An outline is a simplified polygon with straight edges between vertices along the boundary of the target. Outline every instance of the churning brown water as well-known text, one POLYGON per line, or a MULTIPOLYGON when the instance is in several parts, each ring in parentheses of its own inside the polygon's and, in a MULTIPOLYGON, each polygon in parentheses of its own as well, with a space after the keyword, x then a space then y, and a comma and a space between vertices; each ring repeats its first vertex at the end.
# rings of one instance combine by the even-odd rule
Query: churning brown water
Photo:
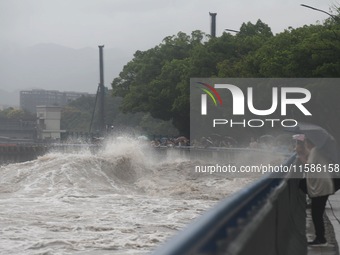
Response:
POLYGON ((246 178, 228 179, 226 175, 209 175, 195 172, 194 167, 198 162, 193 162, 173 151, 172 153, 160 153, 146 145, 142 145, 135 141, 126 139, 123 141, 111 141, 102 150, 95 154, 87 150, 64 153, 58 152, 49 153, 33 161, 9 165, 0 167, 0 254, 146 254, 178 231, 221 199, 241 188, 251 180, 246 178))

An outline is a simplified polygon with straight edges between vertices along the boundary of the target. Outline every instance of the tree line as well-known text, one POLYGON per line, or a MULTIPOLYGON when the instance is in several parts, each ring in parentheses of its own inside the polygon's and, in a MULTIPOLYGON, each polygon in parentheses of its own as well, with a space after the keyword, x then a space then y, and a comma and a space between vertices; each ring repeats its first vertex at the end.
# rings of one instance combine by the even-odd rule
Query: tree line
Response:
MULTIPOLYGON (((158 120, 154 118, 148 113, 139 112, 137 113, 125 113, 121 112, 120 108, 122 101, 122 97, 112 97, 112 91, 107 90, 105 94, 105 122, 109 131, 115 132, 116 134, 123 133, 133 133, 154 136, 164 135, 177 136, 178 132, 170 121, 158 120)), ((61 129, 65 129, 69 132, 84 133, 91 133, 96 135, 100 135, 99 129, 100 125, 98 107, 95 109, 95 97, 91 96, 83 96, 73 101, 63 108, 61 114, 61 129), (90 129, 91 121, 93 121, 91 131, 90 129), (93 110, 94 112, 94 118, 92 119, 93 110)))
MULTIPOLYGON (((132 60, 125 65, 121 73, 112 82, 113 95, 122 97, 121 110, 129 113, 144 112, 149 112, 152 117, 170 121, 184 135, 190 135, 190 78, 196 77, 225 78, 229 77, 242 78, 335 78, 340 76, 340 23, 330 18, 320 24, 308 25, 296 28, 290 27, 280 33, 274 35, 268 25, 259 20, 254 24, 250 22, 242 24, 238 33, 233 34, 224 32, 220 37, 213 38, 200 31, 193 31, 190 35, 180 32, 176 35, 166 37, 160 44, 146 51, 136 51, 132 60)), ((325 125, 330 129, 337 132, 336 136, 340 140, 340 135, 337 130, 340 124, 340 112, 338 100, 340 90, 336 88, 328 89, 321 84, 313 84, 311 90, 315 97, 311 104, 315 116, 313 123, 325 125)), ((339 17, 339 9, 336 9, 337 17, 339 17)))
POLYGON ((19 109, 11 107, 8 107, 8 108, 1 110, 0 111, 0 119, 13 119, 30 120, 35 120, 35 115, 23 109, 19 109))

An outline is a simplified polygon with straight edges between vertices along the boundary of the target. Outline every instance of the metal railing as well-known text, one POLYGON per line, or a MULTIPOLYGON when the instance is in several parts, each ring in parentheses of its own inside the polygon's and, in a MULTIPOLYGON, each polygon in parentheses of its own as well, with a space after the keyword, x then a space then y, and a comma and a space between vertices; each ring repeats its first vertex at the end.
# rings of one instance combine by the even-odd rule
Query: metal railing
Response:
MULTIPOLYGON (((299 179, 289 179, 284 176, 270 175, 259 180, 228 198, 222 201, 213 208, 167 242, 156 250, 152 255, 182 255, 193 254, 197 255, 212 254, 223 254, 244 255, 248 254, 275 255, 300 255, 307 254, 307 242, 305 234, 305 195, 299 189, 299 179)), ((294 158, 292 157, 284 165, 291 164, 294 158)))

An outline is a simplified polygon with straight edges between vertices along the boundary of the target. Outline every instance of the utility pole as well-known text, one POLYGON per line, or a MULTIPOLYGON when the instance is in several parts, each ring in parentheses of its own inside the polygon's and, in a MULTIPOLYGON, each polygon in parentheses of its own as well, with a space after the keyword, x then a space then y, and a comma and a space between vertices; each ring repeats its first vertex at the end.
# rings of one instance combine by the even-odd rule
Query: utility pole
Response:
POLYGON ((214 38, 216 37, 216 17, 217 13, 210 13, 209 11, 209 15, 211 16, 211 37, 214 38))
POLYGON ((100 71, 100 76, 99 91, 99 96, 100 102, 99 106, 100 124, 100 130, 103 134, 104 133, 106 129, 105 122, 105 95, 104 76, 104 70, 103 55, 103 51, 104 45, 100 45, 99 48, 99 57, 100 67, 99 65, 100 71))

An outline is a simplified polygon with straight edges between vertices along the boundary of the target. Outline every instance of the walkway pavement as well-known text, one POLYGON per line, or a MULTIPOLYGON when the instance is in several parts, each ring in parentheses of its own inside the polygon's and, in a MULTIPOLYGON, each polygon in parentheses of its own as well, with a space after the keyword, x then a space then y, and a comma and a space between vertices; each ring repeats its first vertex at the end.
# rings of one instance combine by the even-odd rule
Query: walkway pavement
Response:
MULTIPOLYGON (((326 208, 325 225, 326 233, 326 237, 329 245, 322 247, 314 247, 308 246, 308 255, 340 255, 339 251, 340 239, 340 190, 337 193, 329 197, 329 201, 327 203, 326 208)), ((307 240, 314 240, 314 229, 310 213, 310 209, 307 209, 307 240)))

